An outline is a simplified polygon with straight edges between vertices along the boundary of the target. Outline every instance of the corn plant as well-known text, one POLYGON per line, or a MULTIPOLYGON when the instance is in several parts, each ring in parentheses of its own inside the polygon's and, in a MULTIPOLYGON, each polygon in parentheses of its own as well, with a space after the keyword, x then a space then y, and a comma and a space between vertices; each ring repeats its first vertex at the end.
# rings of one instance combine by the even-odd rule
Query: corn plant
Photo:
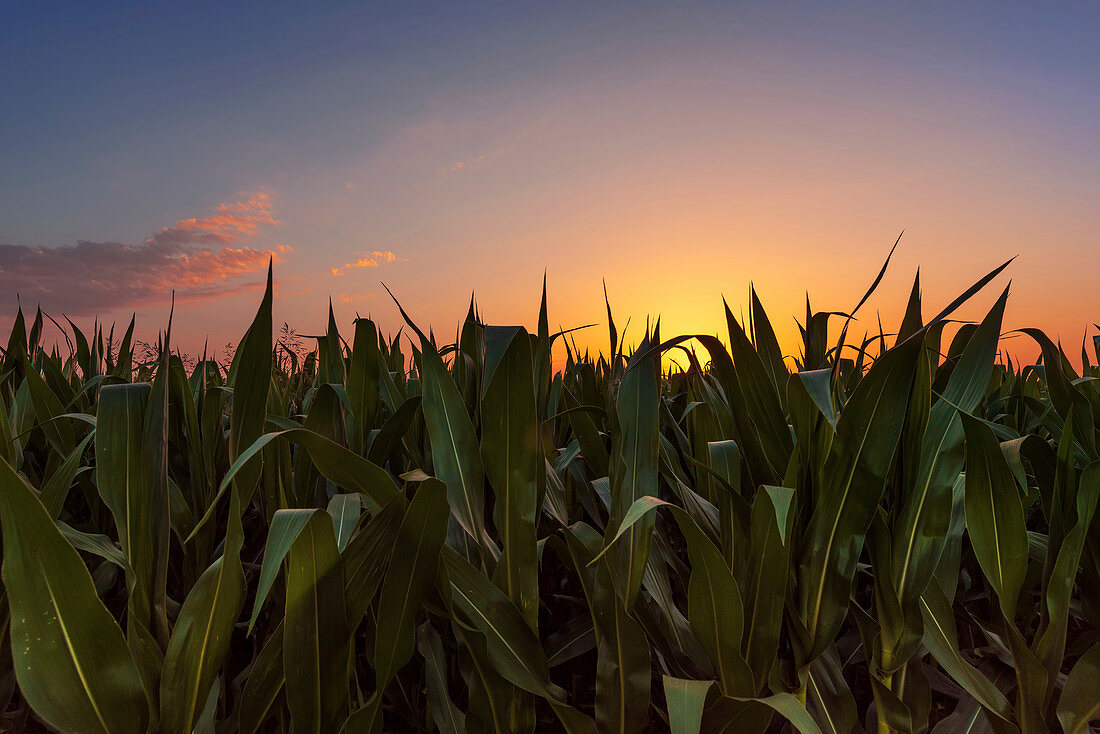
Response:
POLYGON ((484 324, 474 303, 452 343, 443 344, 399 306, 406 329, 387 337, 367 318, 342 332, 333 313, 308 353, 289 326, 273 334, 271 275, 253 322, 227 363, 172 353, 171 323, 151 346, 97 323, 88 336, 72 322, 57 323, 65 344, 45 344, 42 311, 28 324, 20 310, 0 362, 0 526, 3 543, 0 666, 2 725, 15 731, 108 732, 615 732, 1085 732, 1100 715, 1100 367, 1100 338, 1081 353, 1080 375, 1061 347, 1037 329, 1019 332, 1042 352, 1037 364, 1023 366, 1001 352, 1007 288, 973 324, 953 321, 956 312, 1001 274, 1003 264, 927 319, 917 279, 900 325, 853 337, 857 317, 887 270, 887 266, 847 313, 806 310, 796 355, 785 354, 755 290, 742 319, 725 307, 727 335, 664 335, 653 321, 631 348, 607 308, 608 351, 579 351, 571 330, 550 330, 545 284, 536 329, 484 324))

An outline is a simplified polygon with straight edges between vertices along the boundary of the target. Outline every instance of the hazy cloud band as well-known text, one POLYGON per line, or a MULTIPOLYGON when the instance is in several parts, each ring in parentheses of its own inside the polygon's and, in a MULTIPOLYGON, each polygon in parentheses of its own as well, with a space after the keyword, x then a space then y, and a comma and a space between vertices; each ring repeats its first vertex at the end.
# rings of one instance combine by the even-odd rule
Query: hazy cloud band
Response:
POLYGON ((0 289, 11 297, 17 293, 25 305, 42 305, 45 309, 73 314, 87 314, 137 306, 166 299, 174 289, 180 301, 213 298, 256 288, 258 281, 246 280, 246 276, 263 272, 269 258, 292 249, 278 245, 276 252, 244 245, 267 227, 277 225, 270 193, 260 192, 234 202, 220 204, 210 217, 183 219, 159 231, 137 245, 82 240, 73 245, 37 247, 0 243, 0 289))

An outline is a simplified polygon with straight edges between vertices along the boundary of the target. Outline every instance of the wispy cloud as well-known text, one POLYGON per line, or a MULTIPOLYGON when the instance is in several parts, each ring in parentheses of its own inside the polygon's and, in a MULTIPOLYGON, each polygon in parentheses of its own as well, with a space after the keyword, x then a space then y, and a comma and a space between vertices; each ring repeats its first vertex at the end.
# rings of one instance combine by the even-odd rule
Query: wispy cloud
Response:
POLYGON ((86 314, 162 301, 175 289, 180 300, 214 298, 257 288, 258 282, 245 277, 263 272, 269 258, 294 251, 290 246, 277 245, 272 249, 260 249, 246 245, 268 227, 278 225, 270 192, 258 192, 233 202, 221 203, 210 216, 183 219, 158 231, 139 244, 81 240, 75 244, 44 248, 0 243, 0 292, 19 294, 25 303, 39 303, 46 309, 74 314, 86 314))
POLYGON ((330 268, 331 275, 339 277, 345 275, 345 269, 368 268, 377 267, 381 264, 391 263, 399 261, 405 261, 405 258, 400 258, 390 251, 380 251, 376 250, 365 254, 359 258, 353 261, 345 263, 342 267, 338 266, 334 266, 330 268))
POLYGON ((471 167, 484 161, 486 156, 484 154, 468 161, 464 160, 456 161, 451 167, 446 170, 450 171, 457 171, 471 167))
POLYGON ((351 294, 341 293, 337 296, 337 301, 344 303, 355 303, 364 301, 375 297, 374 293, 367 292, 365 293, 355 293, 351 294))
POLYGON ((491 165, 512 152, 520 146, 527 134, 526 130, 521 132, 510 140, 506 141, 479 155, 466 157, 455 160, 448 166, 440 167, 438 171, 444 173, 467 171, 491 165))
POLYGON ((258 192, 243 200, 217 205, 214 216, 183 219, 153 235, 146 240, 146 244, 168 246, 180 246, 194 244, 227 246, 249 240, 256 236, 262 226, 279 224, 273 213, 271 195, 266 192, 258 192))

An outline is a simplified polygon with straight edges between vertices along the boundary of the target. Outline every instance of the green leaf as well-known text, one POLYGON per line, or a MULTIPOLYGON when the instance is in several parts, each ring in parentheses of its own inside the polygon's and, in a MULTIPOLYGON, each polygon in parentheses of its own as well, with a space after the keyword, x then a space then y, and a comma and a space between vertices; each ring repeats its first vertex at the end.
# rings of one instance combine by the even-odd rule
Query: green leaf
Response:
POLYGON ((1053 694, 1054 685, 1063 665, 1073 588, 1077 577, 1085 545, 1100 499, 1100 461, 1094 461, 1085 468, 1079 480, 1076 499, 1076 523, 1064 539, 1049 577, 1045 600, 1047 615, 1038 632, 1034 652, 1047 670, 1048 680, 1047 701, 1053 694))
POLYGON ((837 420, 837 435, 820 476, 822 485, 815 488, 814 505, 801 545, 803 549, 799 560, 796 610, 808 633, 799 656, 808 663, 831 643, 847 612, 850 591, 866 532, 883 493, 885 477, 899 440, 922 342, 918 335, 880 357, 863 378, 837 420))
POLYGON ((595 708, 596 724, 601 732, 644 732, 650 724, 649 708, 651 681, 651 667, 645 631, 637 621, 627 614, 622 599, 615 591, 608 564, 601 562, 592 569, 602 540, 592 527, 579 523, 566 530, 567 547, 584 589, 592 619, 597 647, 597 663, 595 675, 595 708))
POLYGON ((365 524, 352 537, 341 555, 345 576, 345 594, 349 624, 353 628, 358 625, 382 582, 386 567, 395 546, 406 509, 405 502, 392 502, 365 524))
POLYGON ((483 637, 488 655, 496 671, 516 686, 546 699, 569 733, 594 732, 595 728, 590 719, 566 704, 563 690, 550 681, 545 654, 539 642, 516 606, 487 578, 449 547, 444 545, 440 570, 441 592, 449 596, 456 614, 463 624, 483 637))
POLYGON ((241 698, 238 721, 241 734, 254 734, 268 717, 285 683, 283 668, 283 630, 284 624, 281 620, 255 658, 241 693, 241 698))
POLYGON ((435 474, 447 485, 450 508, 460 524, 471 537, 495 556, 496 546, 486 533, 484 517, 484 469, 473 425, 457 387, 437 351, 427 338, 421 335, 422 358, 423 409, 431 445, 435 474))
POLYGON ((785 487, 764 486, 758 491, 753 504, 750 524, 751 540, 751 568, 745 595, 745 625, 742 649, 755 681, 757 691, 762 690, 777 654, 788 583, 790 550, 789 538, 794 517, 790 511, 795 491, 785 487))
POLYGON ((847 734, 857 729, 858 719, 856 704, 848 683, 844 677, 837 650, 835 644, 812 663, 807 671, 807 708, 821 729, 830 734, 847 734))
POLYGON ((532 629, 537 629, 538 600, 538 565, 536 553, 536 523, 540 459, 530 337, 524 329, 517 327, 485 327, 486 361, 495 358, 494 369, 486 369, 487 382, 482 400, 482 428, 481 451, 487 476, 495 494, 494 520, 503 548, 495 580, 521 610, 532 629))
POLYGON ((425 674, 429 712, 432 720, 438 728, 441 734, 466 734, 465 717, 461 710, 452 701, 447 688, 447 663, 440 636, 429 623, 425 623, 418 631, 418 649, 425 662, 425 674))
POLYGON ((343 570, 330 516, 322 511, 315 511, 292 543, 286 557, 286 599, 284 623, 283 662, 286 684, 286 697, 294 731, 319 734, 336 731, 346 718, 348 703, 348 682, 351 635, 346 617, 343 570))
POLYGON ((803 389, 831 426, 836 427, 836 417, 832 393, 832 369, 820 369, 800 372, 793 374, 790 379, 797 379, 803 389))
POLYGON ((229 652, 233 629, 244 605, 245 595, 245 579, 240 557, 244 539, 236 491, 231 496, 231 510, 222 554, 201 576, 186 598, 175 623, 165 656, 160 692, 160 727, 162 731, 189 734, 201 714, 211 688, 229 652))
POLYGON ((893 551, 892 555, 898 596, 905 603, 918 599, 931 579, 945 544, 951 518, 952 488, 963 467, 964 449, 962 424, 958 413, 970 413, 977 407, 988 386, 998 346, 1003 315, 1008 293, 1007 287, 969 340, 950 376, 941 398, 932 405, 920 447, 918 470, 914 487, 903 495, 901 511, 892 535, 893 551))
POLYGON ((745 566, 744 560, 747 553, 746 531, 747 527, 742 523, 744 503, 740 495, 741 460, 740 449, 735 441, 726 440, 707 442, 707 458, 710 471, 719 481, 715 484, 716 502, 719 512, 722 553, 727 564, 735 570, 735 574, 740 574, 745 566))
POLYGON ((364 453, 367 442, 367 438, 379 405, 380 395, 378 387, 381 371, 385 370, 379 353, 377 328, 372 320, 360 318, 356 318, 351 358, 347 375, 346 386, 353 417, 352 426, 353 446, 360 455, 364 453))
POLYGON ((126 560, 120 548, 107 535, 78 531, 60 520, 55 523, 62 534, 76 549, 96 555, 114 564, 125 571, 127 567, 126 560))
POLYGON ((663 681, 671 734, 699 734, 701 728, 703 711, 707 694, 714 682, 675 678, 665 675, 663 681))
POLYGON ((318 378, 322 384, 344 385, 346 378, 342 344, 335 318, 330 297, 326 335, 318 338, 319 351, 318 356, 318 378))
POLYGON ((156 434, 156 415, 163 416, 163 409, 158 412, 155 394, 163 400, 163 384, 156 391, 147 383, 122 385, 107 385, 101 389, 97 415, 96 444, 97 482, 100 496, 111 510, 128 568, 128 622, 131 639, 136 633, 133 626, 138 623, 166 645, 168 633, 165 593, 169 550, 170 516, 167 484, 158 478, 160 438, 156 434))
POLYGON ((959 646, 954 616, 950 603, 937 584, 930 584, 920 601, 922 615, 924 620, 924 643, 932 655, 954 681, 960 685, 988 711, 1006 722, 1012 721, 1011 706, 1006 698, 990 680, 963 658, 959 646))
MULTIPOLYGON (((51 475, 43 486, 39 496, 40 500, 46 508, 51 517, 57 518, 61 512, 71 487, 77 476, 90 468, 80 466, 81 459, 87 446, 95 436, 94 428, 80 442, 51 475)), ((5 420, 6 416, 0 415, 0 420, 5 420)))
MULTIPOLYGON (((345 579, 345 599, 350 630, 362 619, 382 580, 387 562, 393 550, 405 509, 404 503, 392 502, 354 534, 341 556, 345 579)), ((269 714, 285 682, 283 667, 283 631, 284 621, 280 621, 257 657, 245 686, 240 716, 241 728, 247 734, 253 734, 269 714)))
MULTIPOLYGON (((229 453, 231 459, 236 460, 262 435, 265 423, 272 370, 272 266, 269 262, 265 292, 255 318, 235 351, 229 372, 228 382, 233 387, 230 414, 229 453)), ((260 475, 261 466, 257 464, 244 467, 237 481, 242 503, 247 506, 260 475)))
POLYGON ((610 460, 607 448, 590 413, 589 406, 583 406, 568 390, 564 388, 562 396, 563 402, 568 412, 567 416, 581 450, 581 454, 591 470, 594 477, 601 477, 608 476, 610 460))
POLYGON ((793 446, 792 438, 783 415, 783 408, 778 386, 774 381, 762 359, 727 306, 725 312, 730 341, 730 352, 733 362, 735 392, 727 396, 731 403, 740 438, 751 432, 757 435, 768 463, 775 472, 781 474, 787 463, 793 446))
POLYGON ((415 418, 422 402, 422 398, 418 395, 409 398, 400 405, 395 414, 386 421, 379 430, 377 435, 372 441, 368 455, 370 461, 381 466, 385 464, 390 455, 413 426, 415 418))
POLYGON ((257 592, 254 601, 252 613, 247 630, 251 633, 259 616, 260 611, 282 566, 286 556, 304 528, 318 511, 306 509, 286 509, 276 511, 272 518, 264 548, 264 556, 261 566, 257 592))
MULTIPOLYGON (((607 530, 608 537, 617 534, 631 505, 641 497, 656 495, 659 463, 659 391, 656 355, 647 356, 649 341, 648 336, 635 353, 619 383, 615 406, 618 423, 610 467, 611 504, 607 530)), ((641 586, 653 528, 652 517, 631 523, 628 537, 616 547, 609 559, 613 567, 612 578, 629 610, 641 586)))
POLYGON ((55 729, 76 734, 90 733, 129 734, 144 731, 148 721, 148 702, 140 676, 120 628, 97 595, 91 577, 76 551, 64 538, 33 492, 5 461, 0 458, 0 522, 3 532, 3 580, 11 613, 10 633, 12 662, 21 693, 36 714, 55 729))
POLYGON ((375 646, 375 670, 380 694, 413 654, 416 615, 435 583, 440 551, 446 536, 448 512, 445 484, 433 479, 421 483, 408 507, 400 526, 379 599, 375 646))
POLYGON ((214 517, 217 504, 237 475, 254 461, 268 444, 278 438, 282 437, 305 448, 320 472, 336 485, 359 493, 367 510, 374 513, 400 496, 399 492, 393 480, 385 470, 333 441, 305 428, 289 428, 285 430, 264 434, 238 456, 224 476, 217 493, 206 512, 189 537, 188 542, 214 517))
POLYGON ((754 344, 764 366, 772 380, 776 393, 782 401, 786 383, 790 374, 783 360, 783 354, 772 326, 766 312, 759 299, 754 287, 750 285, 751 301, 751 330, 754 344))
POLYGON ((327 510, 333 520, 337 541, 338 549, 343 552, 354 530, 359 518, 362 507, 361 496, 356 494, 341 493, 333 496, 329 501, 327 510))
POLYGON ((1067 677, 1057 708, 1057 716, 1066 734, 1088 734, 1090 722, 1100 719, 1100 696, 1097 696, 1097 682, 1100 678, 1100 644, 1094 644, 1075 664, 1067 677))
POLYGON ((68 455, 75 444, 75 438, 71 426, 65 421, 52 420, 65 413, 62 402, 42 377, 37 369, 25 355, 22 360, 26 385, 29 391, 30 400, 36 417, 51 447, 62 455, 68 455))
POLYGON ((966 523, 975 554, 984 574, 996 593, 1005 619, 1010 623, 1014 620, 1017 603, 1027 569, 1028 544, 1023 505, 1010 470, 993 431, 981 421, 964 414, 962 418, 966 439, 967 465, 965 496, 966 523))
POLYGON ((597 570, 589 598, 596 630, 598 651, 595 686, 596 690, 595 711, 596 723, 602 730, 622 733, 646 731, 650 723, 649 707, 651 680, 651 667, 648 642, 645 631, 639 623, 629 615, 622 599, 615 591, 608 564, 602 563, 597 570))
POLYGON ((636 524, 651 516, 656 509, 665 508, 673 515, 686 539, 692 567, 688 590, 689 618, 692 630, 717 671, 724 695, 743 697, 752 696, 755 692, 753 676, 741 651, 743 631, 743 611, 741 595, 734 577, 715 546, 706 536, 685 510, 653 497, 642 497, 631 505, 617 534, 590 565, 598 560, 636 524))
POLYGON ((821 734, 820 729, 809 714, 804 705, 794 696, 788 693, 782 692, 768 696, 752 699, 741 699, 762 704, 772 709, 790 723, 794 729, 802 734, 821 734))

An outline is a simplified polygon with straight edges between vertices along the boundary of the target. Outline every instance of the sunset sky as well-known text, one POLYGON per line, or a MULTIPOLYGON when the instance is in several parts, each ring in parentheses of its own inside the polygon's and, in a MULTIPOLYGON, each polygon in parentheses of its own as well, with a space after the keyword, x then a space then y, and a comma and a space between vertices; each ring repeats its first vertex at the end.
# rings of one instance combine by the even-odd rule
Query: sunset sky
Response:
POLYGON ((547 271, 552 326, 598 322, 578 343, 605 346, 602 278, 621 326, 630 316, 635 340, 648 316, 661 315, 663 334, 719 331, 722 295, 739 311, 753 281, 789 350, 807 293, 820 310, 849 310, 868 285, 900 231, 905 230, 894 263, 861 324, 874 331, 874 308, 894 328, 918 265, 929 315, 982 275, 1015 254, 1018 260, 964 315, 975 317, 1013 280, 1006 327, 1041 326, 1076 355, 1087 327, 1100 318, 1100 3, 781 3, 767 4, 568 3, 428 4, 418 3, 102 4, 44 2, 6 6, 0 36, 0 328, 10 325, 17 301, 84 324, 138 317, 138 333, 152 338, 167 316, 169 292, 177 290, 176 337, 186 351, 237 341, 253 315, 266 262, 275 254, 276 319, 309 334, 323 327, 329 296, 346 334, 356 313, 374 316, 386 332, 399 327, 399 315, 380 284, 386 282, 414 318, 450 339, 474 291, 486 320, 534 325, 543 272, 547 271))

